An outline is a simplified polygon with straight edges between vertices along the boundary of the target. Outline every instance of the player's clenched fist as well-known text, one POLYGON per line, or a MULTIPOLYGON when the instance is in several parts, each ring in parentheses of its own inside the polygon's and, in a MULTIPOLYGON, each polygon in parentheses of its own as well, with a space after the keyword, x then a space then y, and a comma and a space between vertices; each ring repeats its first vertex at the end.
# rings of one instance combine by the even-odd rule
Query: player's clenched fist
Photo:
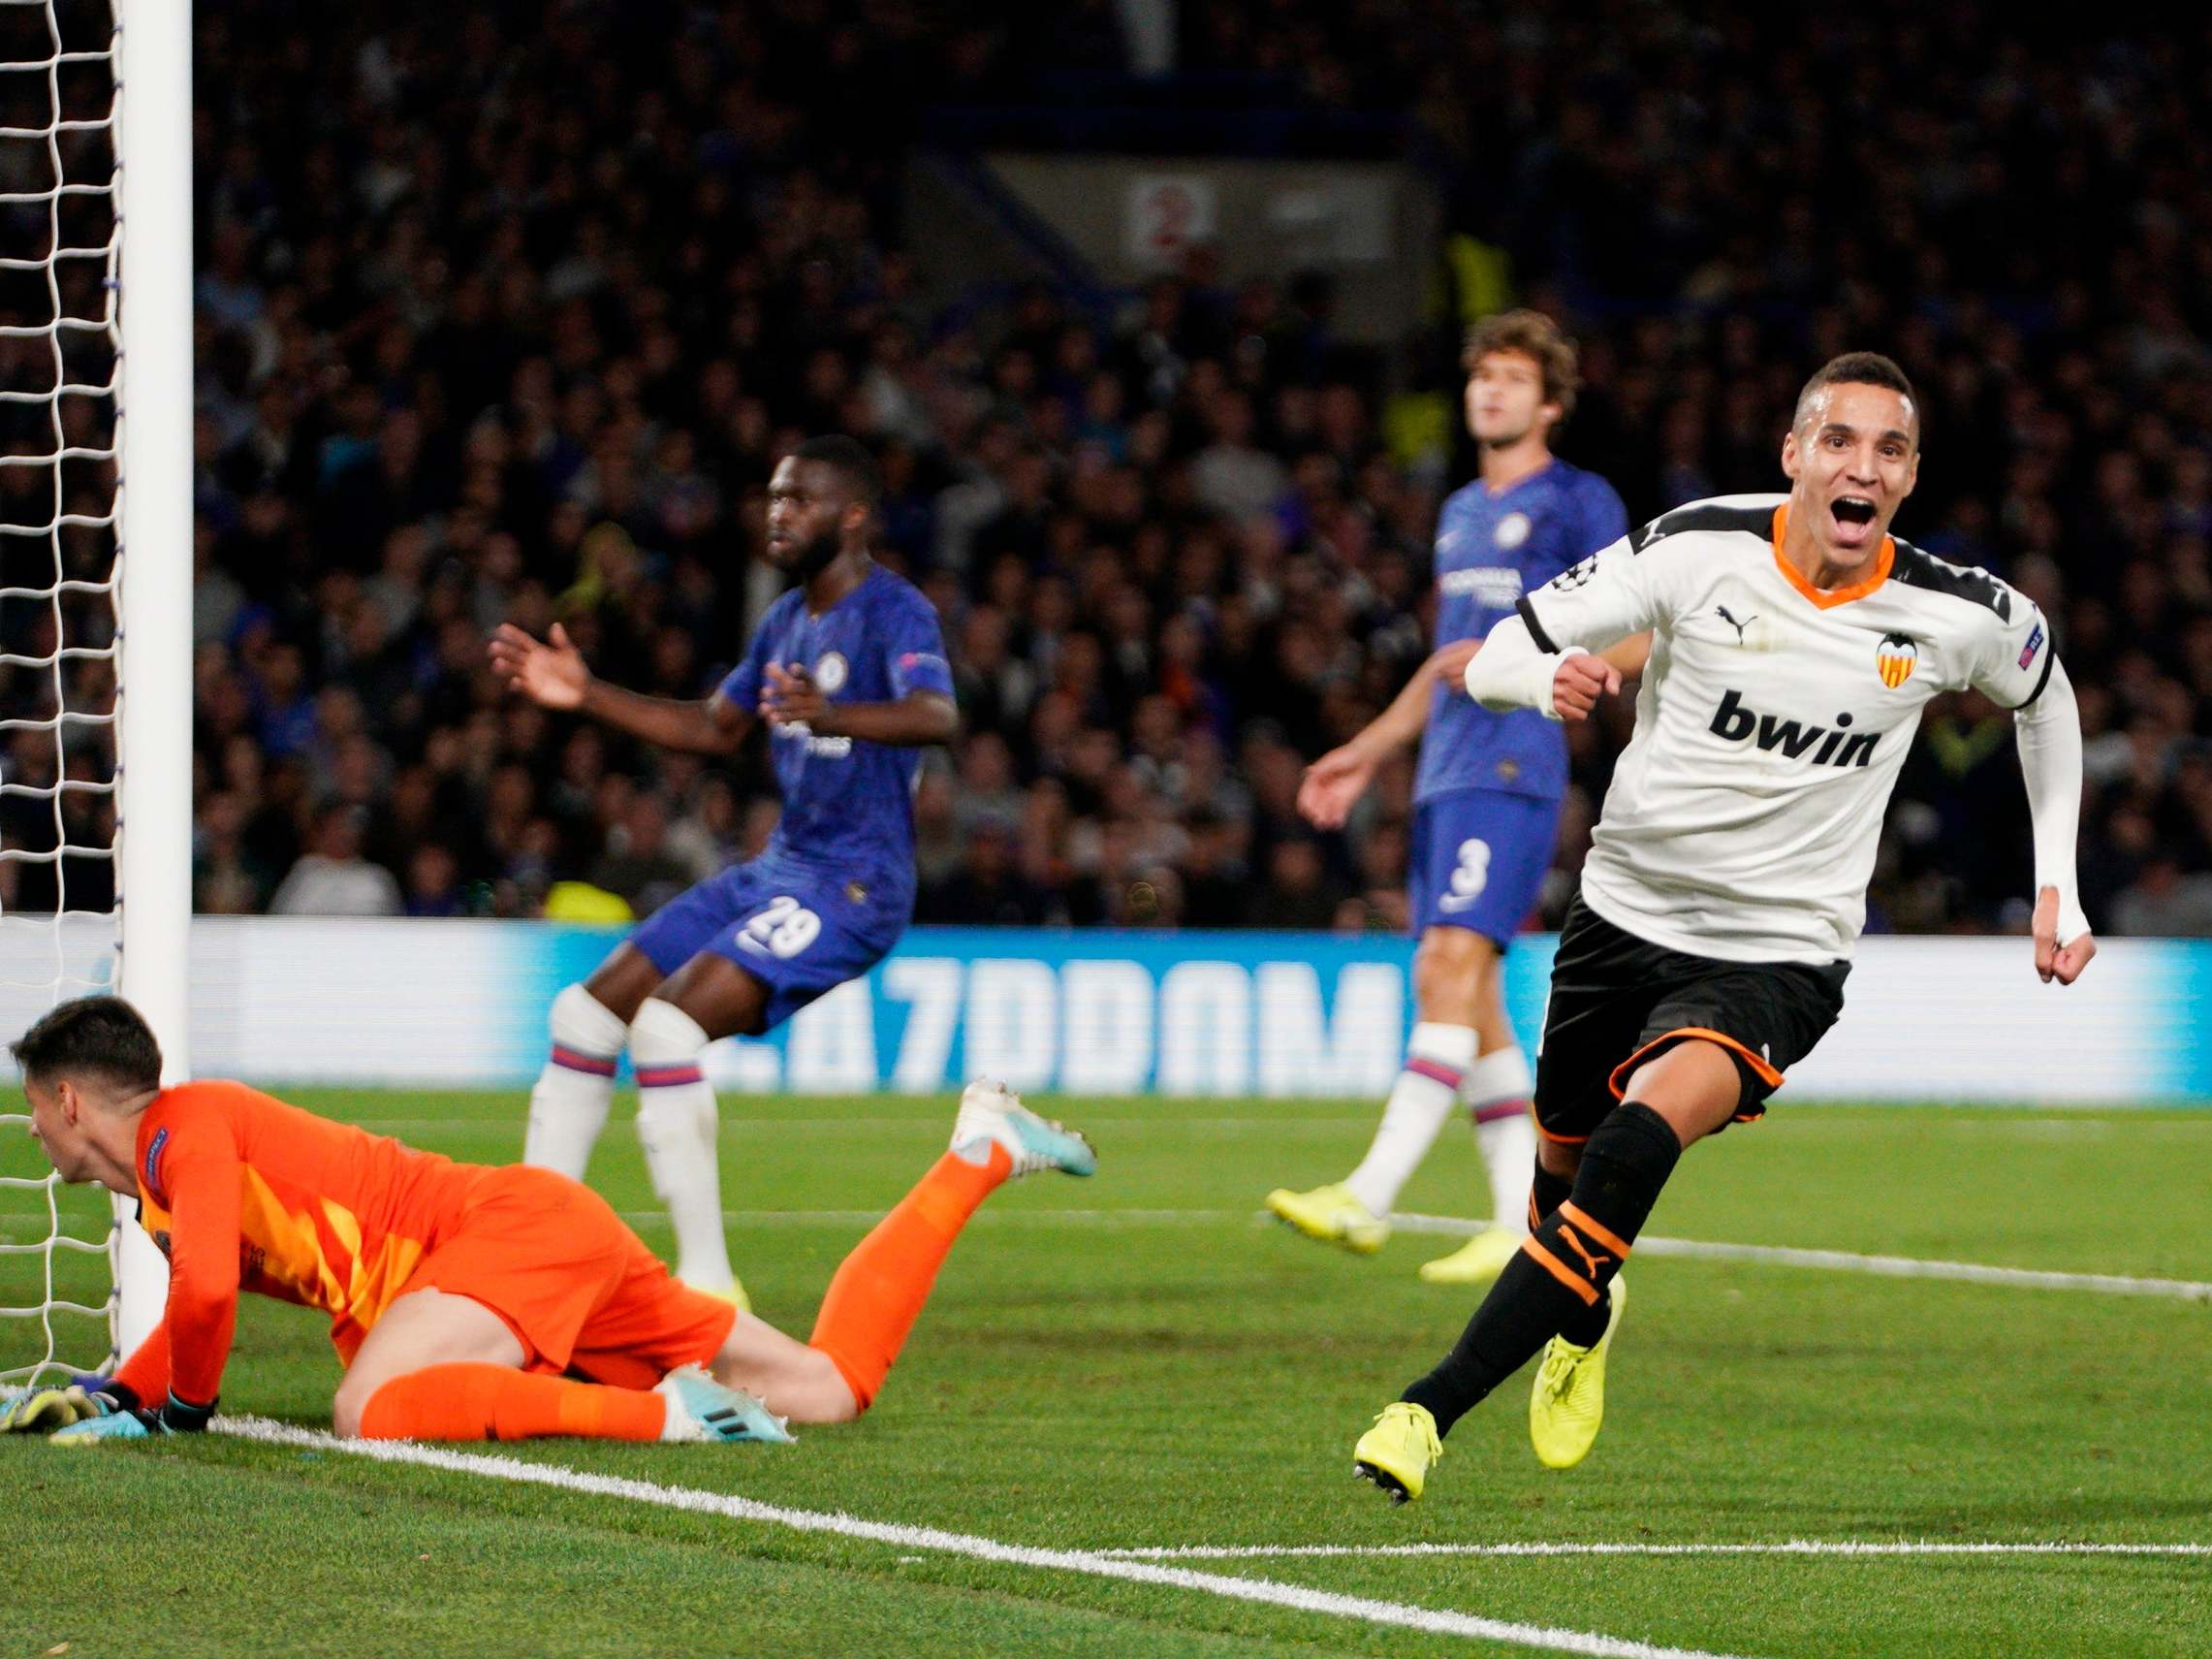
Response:
POLYGON ((2079 976, 2096 953, 2096 942, 2087 930, 2062 944, 2058 940, 2060 898, 2057 887, 2045 884, 2040 890, 2034 912, 2032 927, 2037 971, 2042 981, 2070 985, 2079 976))
POLYGON ((1601 657, 1584 652, 1564 657, 1556 671, 1553 684, 1553 708, 1563 721, 1572 721, 1587 718, 1600 696, 1619 690, 1622 682, 1620 672, 1601 657))

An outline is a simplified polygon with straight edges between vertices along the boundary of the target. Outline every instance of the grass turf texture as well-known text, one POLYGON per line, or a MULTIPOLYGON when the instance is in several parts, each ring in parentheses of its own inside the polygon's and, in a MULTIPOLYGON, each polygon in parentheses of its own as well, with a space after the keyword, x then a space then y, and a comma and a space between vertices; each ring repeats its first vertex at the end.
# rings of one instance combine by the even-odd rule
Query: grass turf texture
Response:
MULTIPOLYGON (((797 1448, 633 1448, 553 1441, 503 1450, 526 1459, 1050 1547, 1576 1541, 1668 1543, 1900 1539, 2198 1543, 2212 1540, 2212 1415, 2205 1408, 2212 1305, 1678 1260, 1645 1260, 1612 1369, 1607 1429, 1588 1463, 1562 1476, 1538 1468, 1525 1439, 1526 1372, 1458 1428, 1421 1504, 1394 1510, 1348 1475, 1351 1439, 1457 1333, 1470 1300, 1416 1282, 1413 1267, 1453 1241, 1406 1234, 1363 1261, 1251 1220, 1267 1187, 1340 1176, 1365 1143, 1373 1112, 1351 1103, 1059 1102, 1050 1108, 1092 1133, 1104 1165, 1094 1182, 1035 1178, 995 1197, 961 1243, 876 1410, 856 1426, 804 1432, 797 1448)), ((481 1650, 485 1643, 540 1653, 1488 1653, 1507 1648, 1160 1587, 999 1565, 458 1475, 210 1437, 70 1454, 31 1440, 0 1444, 0 1542, 14 1580, 0 1603, 0 1654, 139 1655, 481 1650)), ((2195 1279, 2212 1222, 2212 1114, 1786 1107, 1689 1156, 1653 1221, 1658 1234, 2195 1279)), ((2212 1562, 2203 1557, 1364 1558, 1188 1562, 1195 1569, 1622 1638, 1773 1659, 1979 1653, 2199 1655, 2212 1621, 2212 1562)), ((944 1144, 949 1101, 725 1100, 723 1172, 735 1256, 763 1315, 803 1333, 836 1261, 944 1144)), ((324 1426, 337 1372, 320 1317, 247 1298, 224 1406, 324 1426)), ((295 1091, 300 1102, 458 1157, 498 1162, 520 1152, 520 1097, 295 1091)), ((1464 1131, 1452 1131, 1402 1202, 1407 1210, 1465 1214, 1484 1190, 1464 1131)), ((593 1176, 658 1248, 670 1243, 625 1124, 603 1138, 593 1176)), ((0 1242, 43 1231, 43 1197, 1 1192, 0 1242)), ((0 1302, 30 1300, 33 1260, 0 1256, 0 1302)), ((0 1325, 0 1364, 21 1363, 36 1326, 0 1325)), ((36 1149, 10 1136, 0 1173, 33 1173, 36 1149)), ((65 1197, 84 1231, 97 1202, 65 1197)))

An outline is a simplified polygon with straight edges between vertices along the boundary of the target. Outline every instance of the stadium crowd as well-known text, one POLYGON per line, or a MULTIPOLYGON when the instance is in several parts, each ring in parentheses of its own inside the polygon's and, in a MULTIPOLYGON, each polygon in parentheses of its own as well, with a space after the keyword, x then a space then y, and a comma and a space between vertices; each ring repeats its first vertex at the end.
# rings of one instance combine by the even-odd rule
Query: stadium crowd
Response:
MULTIPOLYGON (((1338 928, 1401 927, 1411 758, 1384 776, 1343 836, 1315 836, 1292 807, 1302 766, 1379 709, 1424 654, 1431 526, 1467 453, 1400 437, 1455 392, 1457 317, 1439 323, 1394 373, 1332 336, 1327 283, 1163 278, 1106 312, 1040 284, 989 303, 921 293, 900 234, 900 163, 920 103, 993 102, 1035 73, 1112 61, 1111 7, 1088 6, 1049 40, 993 20, 932 31, 910 0, 749 7, 384 8, 341 17, 252 0, 201 10, 199 160, 196 902, 204 911, 534 914, 568 881, 613 892, 638 912, 763 843, 776 807, 760 755, 719 770, 521 705, 485 668, 487 630, 563 620, 599 674, 650 692, 697 697, 735 657, 767 591, 754 556, 772 461, 806 432, 850 431, 883 460, 882 548, 940 607, 966 723, 917 794, 922 920, 1338 928)), ((1985 9, 1877 5, 1820 22, 1743 6, 1695 28, 1649 7, 1492 7, 1474 21, 1445 0, 1187 8, 1186 64, 1240 73, 1309 108, 1407 111, 1406 147, 1443 179, 1456 225, 1505 251, 1520 290, 1580 335, 1586 387, 1561 451, 1613 479, 1636 519, 1709 493, 1778 488, 1776 451, 1797 383, 1836 350, 1888 350, 1922 387, 1927 465, 1900 530, 1943 557, 1997 568, 2054 617, 2088 725, 2084 898, 2105 932, 2212 932, 2212 161, 2193 102, 2208 69, 2202 33, 2128 46, 1981 32, 1985 9)), ((2024 926, 2028 826, 2006 715, 1968 695, 1933 707, 1890 819, 1870 925, 1919 931, 2024 926)), ((1629 709, 1582 729, 1546 918, 1563 910, 1629 709)), ((9 845, 54 846, 51 803, 10 798, 9 845)), ((51 743, 16 733, 10 775, 50 782, 51 743)), ((7 519, 45 522, 22 472, 0 470, 7 519)), ((17 865, 5 907, 34 909, 53 866, 17 865)))

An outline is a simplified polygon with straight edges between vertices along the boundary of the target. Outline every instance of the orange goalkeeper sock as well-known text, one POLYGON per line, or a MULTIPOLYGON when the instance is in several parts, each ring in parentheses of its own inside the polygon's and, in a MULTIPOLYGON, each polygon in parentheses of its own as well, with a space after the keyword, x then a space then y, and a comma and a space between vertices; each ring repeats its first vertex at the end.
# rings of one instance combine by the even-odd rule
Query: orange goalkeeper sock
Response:
POLYGON ((808 1344, 833 1359, 863 1412, 870 1404, 931 1293, 935 1277, 955 1239, 977 1207, 1012 1171, 1007 1150, 993 1142, 982 1164, 970 1162, 958 1152, 948 1152, 844 1260, 829 1287, 808 1344))
POLYGON ((653 1441, 661 1436, 668 1403, 654 1392, 618 1388, 481 1363, 450 1363, 430 1366, 391 1380, 376 1390, 363 1409, 360 1430, 362 1438, 429 1441, 509 1441, 551 1436, 653 1441))

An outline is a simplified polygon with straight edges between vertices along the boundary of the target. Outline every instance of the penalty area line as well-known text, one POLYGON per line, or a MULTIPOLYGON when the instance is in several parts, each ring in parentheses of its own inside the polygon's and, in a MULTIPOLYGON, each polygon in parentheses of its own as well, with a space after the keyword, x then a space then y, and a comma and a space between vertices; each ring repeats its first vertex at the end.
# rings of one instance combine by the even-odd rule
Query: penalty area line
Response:
POLYGON ((1424 1543, 1389 1546, 1285 1545, 1281 1546, 1188 1546, 1111 1548, 1095 1552, 1111 1560, 1247 1560, 1311 1558, 1511 1557, 1627 1556, 1645 1557, 1706 1556, 1896 1557, 1901 1556, 2122 1556, 2189 1557, 2212 1555, 2212 1545, 2066 1542, 1846 1541, 1795 1540, 1776 1543, 1693 1543, 1664 1544, 1591 1542, 1467 1544, 1424 1543))
POLYGON ((811 1533, 820 1533, 995 1563, 1176 1588, 1336 1618, 1601 1659, 1728 1659, 1732 1656, 1336 1593, 1267 1579, 1201 1572, 1099 1552, 1025 1547, 935 1528, 870 1521, 842 1513, 800 1510, 723 1493, 594 1473, 507 1456, 407 1442, 351 1440, 253 1417, 214 1419, 215 1430, 248 1442, 359 1456, 371 1461, 442 1470, 811 1533))
MULTIPOLYGON (((1634 1243, 1638 1256, 1735 1261, 1888 1277, 1927 1279, 2015 1288, 2074 1291, 2212 1302, 2212 1283, 2019 1268, 1941 1260, 1871 1255, 1842 1251, 1741 1244, 1645 1236, 1634 1243)), ((1408 1232, 1466 1236, 1488 1229, 1491 1223, 1417 1214, 1392 1214, 1390 1224, 1408 1232)))

